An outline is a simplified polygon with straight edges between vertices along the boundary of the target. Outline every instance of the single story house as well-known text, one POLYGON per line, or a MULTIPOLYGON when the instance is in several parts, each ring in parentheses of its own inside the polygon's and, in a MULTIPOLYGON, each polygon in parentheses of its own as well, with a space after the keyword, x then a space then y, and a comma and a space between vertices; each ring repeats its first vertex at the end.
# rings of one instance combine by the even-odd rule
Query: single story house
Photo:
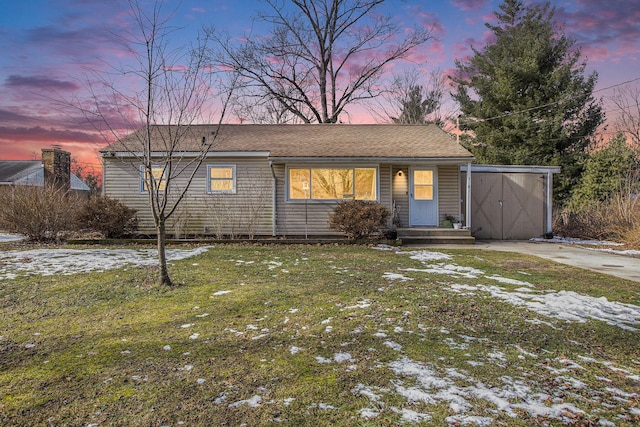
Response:
POLYGON ((59 186, 67 191, 73 192, 84 197, 88 197, 90 189, 79 177, 72 173, 70 169, 71 161, 71 156, 69 152, 56 148, 50 149, 42 149, 42 160, 0 160, 0 188, 9 188, 3 186, 15 186, 17 185, 43 187, 45 183, 59 186))
MULTIPOLYGON (((431 229, 439 227, 445 218, 469 219, 469 212, 462 212, 462 202, 466 178, 460 174, 461 166, 472 164, 473 155, 435 125, 329 124, 278 125, 225 124, 221 125, 194 125, 185 130, 185 136, 173 152, 174 170, 182 169, 183 173, 169 185, 179 189, 193 173, 193 181, 168 229, 172 235, 253 236, 328 236, 337 234, 329 229, 328 218, 338 202, 347 199, 378 201, 394 213, 394 222, 399 229, 431 229), (213 138, 213 144, 200 167, 195 171, 192 161, 213 138)), ((146 136, 143 131, 138 131, 102 149, 104 194, 138 210, 140 233, 155 234, 140 157, 146 136)), ((170 148, 164 145, 165 137, 181 129, 166 125, 153 127, 151 138, 152 158, 159 159, 155 179, 164 180, 162 160, 170 148)), ((178 194, 168 187, 168 197, 178 194)))

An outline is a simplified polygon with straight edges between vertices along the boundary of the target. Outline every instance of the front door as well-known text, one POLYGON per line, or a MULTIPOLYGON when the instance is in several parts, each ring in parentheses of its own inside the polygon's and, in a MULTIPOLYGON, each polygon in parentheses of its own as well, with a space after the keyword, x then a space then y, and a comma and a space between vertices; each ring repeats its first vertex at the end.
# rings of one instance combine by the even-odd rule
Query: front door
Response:
POLYGON ((437 168, 413 168, 410 172, 410 200, 409 213, 411 226, 438 226, 437 191, 437 168))

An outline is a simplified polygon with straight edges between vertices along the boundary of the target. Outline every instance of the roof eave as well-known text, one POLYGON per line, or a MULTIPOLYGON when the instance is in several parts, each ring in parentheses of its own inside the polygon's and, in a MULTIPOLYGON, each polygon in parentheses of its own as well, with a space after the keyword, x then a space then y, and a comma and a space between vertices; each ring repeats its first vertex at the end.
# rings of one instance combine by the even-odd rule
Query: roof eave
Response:
MULTIPOLYGON (((208 151, 205 156, 206 158, 215 157, 268 157, 269 151, 208 151)), ((103 158, 142 158, 146 155, 142 152, 122 151, 115 151, 107 150, 100 152, 103 158)), ((174 152, 174 157, 198 157, 202 155, 202 153, 197 151, 191 151, 183 152, 174 152)), ((150 158, 157 158, 168 157, 170 153, 164 152, 152 152, 150 158)))
POLYGON ((414 164, 463 164, 475 161, 475 157, 385 157, 302 157, 283 157, 273 156, 268 159, 274 163, 370 163, 391 163, 414 164))

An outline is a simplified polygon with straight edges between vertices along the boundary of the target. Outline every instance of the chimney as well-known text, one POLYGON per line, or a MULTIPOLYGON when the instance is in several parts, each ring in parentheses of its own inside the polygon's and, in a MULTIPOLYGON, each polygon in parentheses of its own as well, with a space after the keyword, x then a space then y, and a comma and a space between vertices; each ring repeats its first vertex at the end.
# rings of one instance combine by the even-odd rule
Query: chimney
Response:
POLYGON ((53 185, 58 186, 66 190, 70 190, 70 170, 71 160, 70 153, 62 150, 58 147, 51 149, 42 149, 42 162, 44 170, 44 181, 45 185, 53 185))

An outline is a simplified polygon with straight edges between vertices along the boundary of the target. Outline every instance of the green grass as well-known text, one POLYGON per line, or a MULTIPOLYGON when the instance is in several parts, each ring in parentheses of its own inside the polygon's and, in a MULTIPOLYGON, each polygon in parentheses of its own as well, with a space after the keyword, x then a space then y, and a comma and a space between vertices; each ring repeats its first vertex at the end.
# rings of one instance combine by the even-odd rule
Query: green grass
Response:
MULTIPOLYGON (((462 392, 469 406, 459 414, 492 418, 494 425, 587 425, 605 419, 625 426, 640 421, 640 333, 594 320, 570 323, 509 304, 482 291, 454 292, 451 285, 497 286, 510 291, 519 287, 486 278, 495 274, 532 283, 537 291, 570 291, 640 306, 640 286, 635 283, 522 255, 467 249, 440 251, 453 255, 451 263, 482 270, 486 275, 464 277, 405 270, 425 268, 423 264, 405 255, 363 247, 339 246, 283 246, 219 245, 202 255, 173 263, 170 274, 179 287, 171 289, 155 286, 156 270, 148 266, 95 273, 49 276, 31 275, 0 281, 0 425, 245 425, 381 426, 402 424, 402 410, 428 414, 422 425, 446 425, 455 408, 448 399, 408 400, 401 390, 418 389, 433 396, 449 388, 420 384, 414 375, 392 370, 398 360, 417 363, 462 392), (507 390, 515 384, 530 388, 527 398, 547 394, 546 406, 571 404, 585 413, 538 418, 523 409, 503 410, 473 390, 507 390), (400 273, 414 280, 387 280, 386 272, 400 273), (361 409, 375 410, 377 417, 361 417, 361 409), (255 406, 241 402, 254 398, 255 406), (340 354, 351 360, 336 361, 340 354)), ((522 403, 515 396, 505 398, 511 404, 522 403)))

